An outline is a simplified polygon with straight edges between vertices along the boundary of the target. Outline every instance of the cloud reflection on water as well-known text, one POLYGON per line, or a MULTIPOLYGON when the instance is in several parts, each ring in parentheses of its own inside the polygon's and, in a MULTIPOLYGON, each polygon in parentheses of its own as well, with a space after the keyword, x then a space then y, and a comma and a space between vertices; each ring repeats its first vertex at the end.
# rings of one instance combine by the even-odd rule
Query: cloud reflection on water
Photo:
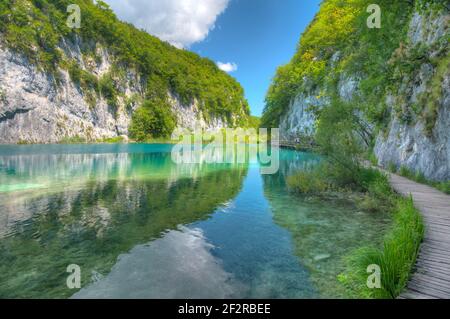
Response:
POLYGON ((219 261, 211 253, 213 246, 207 242, 201 230, 184 227, 167 232, 165 236, 146 245, 140 245, 132 249, 129 253, 119 256, 118 261, 107 276, 91 284, 72 296, 72 298, 181 298, 207 298, 220 299, 238 297, 245 288, 245 286, 233 279, 232 275, 224 271, 219 261))

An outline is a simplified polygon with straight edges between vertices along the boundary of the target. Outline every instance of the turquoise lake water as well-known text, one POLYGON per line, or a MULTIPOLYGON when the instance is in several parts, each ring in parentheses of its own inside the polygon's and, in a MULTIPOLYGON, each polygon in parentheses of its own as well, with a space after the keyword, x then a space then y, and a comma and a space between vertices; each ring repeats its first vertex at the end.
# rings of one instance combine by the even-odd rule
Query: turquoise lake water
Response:
POLYGON ((361 212, 350 203, 339 200, 321 200, 297 197, 286 190, 285 178, 294 172, 317 164, 319 160, 316 155, 281 149, 279 173, 272 175, 261 175, 259 163, 235 164, 173 164, 171 157, 171 145, 110 144, 106 145, 62 145, 0 146, 0 298, 63 298, 346 298, 345 290, 335 278, 343 269, 342 258, 354 248, 379 240, 390 221, 388 216, 361 212), (81 270, 81 289, 69 289, 66 284, 67 265, 77 264, 81 270))

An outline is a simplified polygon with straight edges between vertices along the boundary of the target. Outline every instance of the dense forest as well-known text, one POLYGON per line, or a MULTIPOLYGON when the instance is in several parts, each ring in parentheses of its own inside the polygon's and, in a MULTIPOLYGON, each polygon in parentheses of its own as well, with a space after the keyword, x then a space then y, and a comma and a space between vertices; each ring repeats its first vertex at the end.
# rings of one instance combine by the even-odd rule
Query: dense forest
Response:
POLYGON ((150 136, 157 137, 165 135, 174 127, 174 116, 170 112, 167 99, 169 92, 177 97, 185 106, 197 101, 206 119, 212 116, 218 117, 236 125, 246 124, 249 113, 249 107, 243 95, 243 89, 236 80, 218 68, 214 62, 188 51, 178 49, 129 24, 120 21, 106 3, 101 1, 83 0, 7 0, 0 3, 0 43, 17 52, 24 55, 41 70, 53 75, 57 84, 60 69, 69 71, 72 80, 84 90, 91 105, 95 106, 96 100, 100 97, 104 98, 112 108, 117 107, 117 97, 124 93, 119 88, 117 78, 123 77, 124 70, 134 70, 139 73, 146 89, 141 104, 141 110, 134 115, 131 132, 138 140, 150 136), (114 58, 112 71, 99 77, 81 67, 79 62, 66 56, 61 48, 62 41, 74 43, 82 43, 82 55, 98 61, 98 46, 106 47, 114 58), (78 4, 81 10, 81 28, 69 28, 66 23, 69 14, 66 10, 70 4, 78 4))

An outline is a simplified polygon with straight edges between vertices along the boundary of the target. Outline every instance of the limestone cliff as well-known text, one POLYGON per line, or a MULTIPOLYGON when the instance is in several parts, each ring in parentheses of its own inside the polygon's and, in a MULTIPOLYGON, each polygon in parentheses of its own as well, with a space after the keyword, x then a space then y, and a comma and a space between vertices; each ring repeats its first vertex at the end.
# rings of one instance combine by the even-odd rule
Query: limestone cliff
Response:
MULTIPOLYGON (((413 73, 402 76, 400 89, 392 95, 388 96, 386 103, 391 110, 401 107, 406 109, 417 104, 425 104, 430 102, 426 99, 435 99, 434 110, 425 110, 436 114, 430 114, 432 118, 424 118, 423 114, 410 114, 403 112, 391 111, 391 121, 387 131, 379 133, 374 151, 381 165, 385 166, 394 165, 398 168, 403 165, 413 171, 423 173, 427 179, 444 181, 450 179, 450 64, 448 49, 445 56, 440 62, 441 66, 435 66, 427 61, 423 63, 413 73), (434 90, 438 90, 437 94, 433 97, 425 95, 434 90), (405 115, 411 117, 405 119, 405 115)), ((448 35, 448 24, 450 16, 447 12, 436 15, 430 14, 422 15, 416 12, 411 21, 408 35, 408 39, 411 46, 424 45, 433 49, 426 53, 431 57, 438 55, 437 51, 441 49, 438 42, 443 36, 448 35)))
MULTIPOLYGON (((71 79, 67 70, 59 69, 59 77, 41 71, 24 57, 0 45, 0 143, 54 143, 73 138, 79 138, 89 141, 93 141, 127 135, 133 112, 139 105, 146 89, 145 84, 136 71, 128 69, 126 75, 123 79, 117 79, 117 85, 123 94, 118 100, 117 111, 112 109, 104 98, 99 96, 94 105, 90 105, 87 94, 75 83, 71 79)), ((191 129, 199 126, 204 128, 215 127, 223 127, 228 124, 221 118, 213 117, 207 122, 197 106, 197 101, 185 106, 175 95, 168 93, 168 99, 176 116, 178 126, 191 129)), ((99 77, 111 71, 112 65, 110 61, 111 57, 107 50, 103 48, 98 48, 99 61, 91 61, 90 65, 85 65, 79 45, 65 42, 64 53, 79 62, 83 69, 89 69, 91 73, 99 77)))

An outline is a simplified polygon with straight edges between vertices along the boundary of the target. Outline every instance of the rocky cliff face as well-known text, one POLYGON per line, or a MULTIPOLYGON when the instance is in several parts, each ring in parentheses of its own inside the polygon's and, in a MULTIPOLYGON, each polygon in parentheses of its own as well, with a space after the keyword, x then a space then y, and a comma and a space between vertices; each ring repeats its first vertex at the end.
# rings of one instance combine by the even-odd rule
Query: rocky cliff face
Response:
POLYGON ((314 94, 300 94, 290 104, 287 113, 282 116, 280 123, 280 136, 282 140, 291 141, 301 137, 311 138, 314 135, 316 118, 315 113, 310 109, 314 106, 322 106, 324 102, 314 94))
MULTIPOLYGON (((443 181, 450 179, 450 73, 448 43, 442 43, 442 39, 449 35, 448 26, 449 17, 448 10, 438 12, 414 12, 410 21, 406 42, 409 48, 427 47, 427 58, 420 66, 409 73, 403 75, 398 86, 398 90, 387 95, 385 103, 390 114, 390 123, 386 129, 382 129, 379 133, 373 129, 373 125, 366 123, 376 140, 374 152, 380 164, 385 167, 394 165, 398 168, 404 166, 415 172, 422 172, 427 179, 443 181), (427 98, 429 94, 434 94, 435 103, 433 121, 425 120, 429 112, 423 104, 427 103, 427 98), (401 110, 418 108, 417 114, 408 114, 407 121, 401 110), (438 65, 432 63, 433 60, 439 60, 438 65)), ((325 88, 320 86, 311 91, 302 90, 290 104, 280 121, 281 136, 285 140, 291 140, 304 137, 314 136, 317 110, 327 105, 330 100, 325 88)), ((361 103, 353 100, 354 95, 359 97, 360 75, 352 74, 340 75, 337 85, 337 94, 341 100, 351 103, 361 103)), ((342 58, 337 51, 329 62, 331 66, 342 58)), ((364 114, 360 117, 365 120, 364 114)))
MULTIPOLYGON (((378 137, 374 151, 382 166, 394 165, 398 168, 404 166, 415 172, 421 172, 429 179, 442 181, 450 180, 450 65, 448 61, 448 49, 444 58, 443 74, 436 74, 441 71, 429 63, 425 63, 413 74, 408 74, 403 77, 400 89, 396 95, 387 97, 387 105, 392 111, 398 104, 399 98, 403 99, 408 106, 427 102, 420 98, 425 92, 439 89, 435 86, 441 86, 439 94, 435 96, 436 110, 436 117, 428 130, 424 119, 420 116, 413 116, 412 121, 405 121, 397 112, 391 112, 391 122, 387 132, 381 132, 378 137), (443 77, 438 81, 432 81, 437 75, 443 77)), ((425 45, 429 47, 439 47, 436 42, 448 33, 449 14, 443 14, 435 16, 415 13, 410 24, 408 39, 412 45, 425 45)), ((430 56, 436 55, 432 50, 430 56)))
MULTIPOLYGON (((315 112, 330 103, 329 97, 320 93, 320 88, 316 88, 315 90, 311 90, 300 93, 290 104, 287 112, 282 117, 280 123, 280 135, 282 140, 291 141, 300 138, 313 138, 315 131, 315 125, 317 118, 317 112, 315 112)), ((342 75, 338 84, 338 89, 339 97, 346 102, 350 101, 357 90, 359 82, 357 78, 342 75)))
MULTIPOLYGON (((54 143, 73 138, 77 138, 89 141, 94 141, 121 136, 127 137, 132 115, 145 91, 144 84, 135 70, 126 70, 124 77, 115 81, 122 94, 118 98, 116 110, 112 110, 105 99, 99 96, 93 105, 89 101, 88 94, 72 81, 68 71, 59 68, 56 76, 41 71, 20 54, 14 53, 0 43, 0 143, 54 143)), ((199 126, 205 128, 219 128, 228 125, 223 119, 212 117, 208 122, 204 119, 196 101, 190 105, 183 105, 177 97, 168 92, 170 104, 177 119, 178 126, 192 129, 199 126)), ((111 57, 106 49, 99 47, 96 54, 100 59, 90 59, 81 53, 81 43, 73 43, 63 42, 60 49, 66 57, 77 60, 81 69, 87 70, 98 78, 112 70, 111 57)))

